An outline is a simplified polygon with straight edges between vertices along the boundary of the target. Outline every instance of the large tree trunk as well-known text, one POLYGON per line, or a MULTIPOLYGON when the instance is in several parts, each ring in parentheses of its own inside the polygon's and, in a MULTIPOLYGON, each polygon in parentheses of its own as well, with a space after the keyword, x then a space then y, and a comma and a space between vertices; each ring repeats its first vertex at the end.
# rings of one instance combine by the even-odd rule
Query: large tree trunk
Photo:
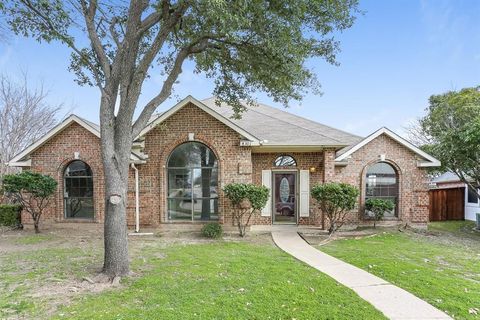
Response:
POLYGON ((36 218, 34 221, 34 229, 36 234, 40 233, 39 226, 39 222, 36 218))
POLYGON ((126 276, 129 272, 128 238, 127 235, 126 209, 126 191, 128 186, 119 175, 115 173, 116 170, 111 163, 109 164, 104 164, 105 176, 105 211, 104 234, 104 261, 103 272, 107 275, 112 278, 116 276, 126 276))
POLYGON ((129 272, 129 263, 127 229, 126 214, 129 165, 129 161, 132 143, 131 128, 131 117, 119 114, 116 118, 111 113, 116 101, 105 96, 102 98, 101 113, 101 137, 102 157, 104 172, 105 191, 104 195, 105 207, 104 236, 104 260, 103 273, 107 275, 111 278, 118 276, 126 276, 129 272))

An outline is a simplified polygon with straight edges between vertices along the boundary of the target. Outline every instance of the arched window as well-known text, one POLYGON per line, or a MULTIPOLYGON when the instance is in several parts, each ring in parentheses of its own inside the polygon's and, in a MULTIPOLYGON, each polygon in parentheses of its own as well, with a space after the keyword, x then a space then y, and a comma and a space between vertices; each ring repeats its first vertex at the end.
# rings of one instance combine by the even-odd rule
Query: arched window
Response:
POLYGON ((167 166, 168 176, 168 218, 171 220, 218 220, 218 162, 216 157, 210 148, 203 144, 198 142, 187 142, 176 147, 172 152, 169 158, 167 166))
POLYGON ((288 155, 281 155, 276 158, 274 162, 274 166, 279 167, 291 166, 295 166, 297 165, 295 160, 292 156, 288 155))
POLYGON ((384 162, 378 162, 369 167, 366 174, 366 188, 365 197, 366 199, 373 198, 389 199, 395 203, 395 208, 390 212, 385 214, 386 217, 391 216, 389 217, 398 216, 398 196, 399 192, 398 175, 394 167, 388 163, 384 162))
POLYGON ((70 163, 66 168, 64 172, 64 204, 65 218, 69 219, 71 218, 90 219, 94 219, 93 190, 93 177, 91 169, 84 161, 76 160, 70 163))

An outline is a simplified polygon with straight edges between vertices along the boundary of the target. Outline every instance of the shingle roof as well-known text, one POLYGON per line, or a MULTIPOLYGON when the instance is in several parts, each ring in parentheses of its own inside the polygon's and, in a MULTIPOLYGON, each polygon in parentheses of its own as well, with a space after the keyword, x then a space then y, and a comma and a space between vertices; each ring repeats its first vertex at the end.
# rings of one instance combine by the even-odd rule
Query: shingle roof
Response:
POLYGON ((81 119, 93 128, 100 133, 100 127, 99 125, 84 118, 79 116, 76 116, 81 119))
POLYGON ((306 119, 279 109, 262 104, 258 104, 254 106, 244 105, 247 109, 242 115, 242 119, 235 119, 231 118, 234 113, 230 106, 223 104, 219 107, 216 105, 214 97, 201 101, 201 102, 230 120, 243 129, 261 140, 268 140, 263 144, 272 146, 279 145, 286 146, 290 145, 301 146, 347 146, 358 142, 363 138, 338 129, 306 119))
POLYGON ((460 182, 460 180, 458 176, 454 173, 450 171, 447 171, 439 176, 432 179, 431 182, 436 183, 441 183, 456 182, 460 182))

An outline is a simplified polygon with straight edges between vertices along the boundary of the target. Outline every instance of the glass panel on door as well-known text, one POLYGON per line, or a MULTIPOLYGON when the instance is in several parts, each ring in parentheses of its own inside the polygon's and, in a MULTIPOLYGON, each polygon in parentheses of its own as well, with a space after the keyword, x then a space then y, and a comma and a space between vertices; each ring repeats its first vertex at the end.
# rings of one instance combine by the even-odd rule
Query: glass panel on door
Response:
POLYGON ((274 173, 274 223, 297 223, 296 212, 296 173, 274 173))

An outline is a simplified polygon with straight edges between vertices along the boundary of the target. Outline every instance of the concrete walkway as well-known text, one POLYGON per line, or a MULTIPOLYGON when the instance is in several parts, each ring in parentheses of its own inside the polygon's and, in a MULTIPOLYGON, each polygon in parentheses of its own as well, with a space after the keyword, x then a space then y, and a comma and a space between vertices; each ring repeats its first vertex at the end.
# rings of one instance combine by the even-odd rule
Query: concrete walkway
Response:
POLYGON ((277 246, 289 254, 333 278, 340 283, 353 290, 362 298, 368 302, 390 319, 452 319, 448 315, 410 293, 400 288, 393 285, 386 281, 367 272, 324 253, 312 247, 301 238, 296 231, 292 230, 290 231, 284 230, 282 231, 273 231, 272 234, 273 239, 277 246))

